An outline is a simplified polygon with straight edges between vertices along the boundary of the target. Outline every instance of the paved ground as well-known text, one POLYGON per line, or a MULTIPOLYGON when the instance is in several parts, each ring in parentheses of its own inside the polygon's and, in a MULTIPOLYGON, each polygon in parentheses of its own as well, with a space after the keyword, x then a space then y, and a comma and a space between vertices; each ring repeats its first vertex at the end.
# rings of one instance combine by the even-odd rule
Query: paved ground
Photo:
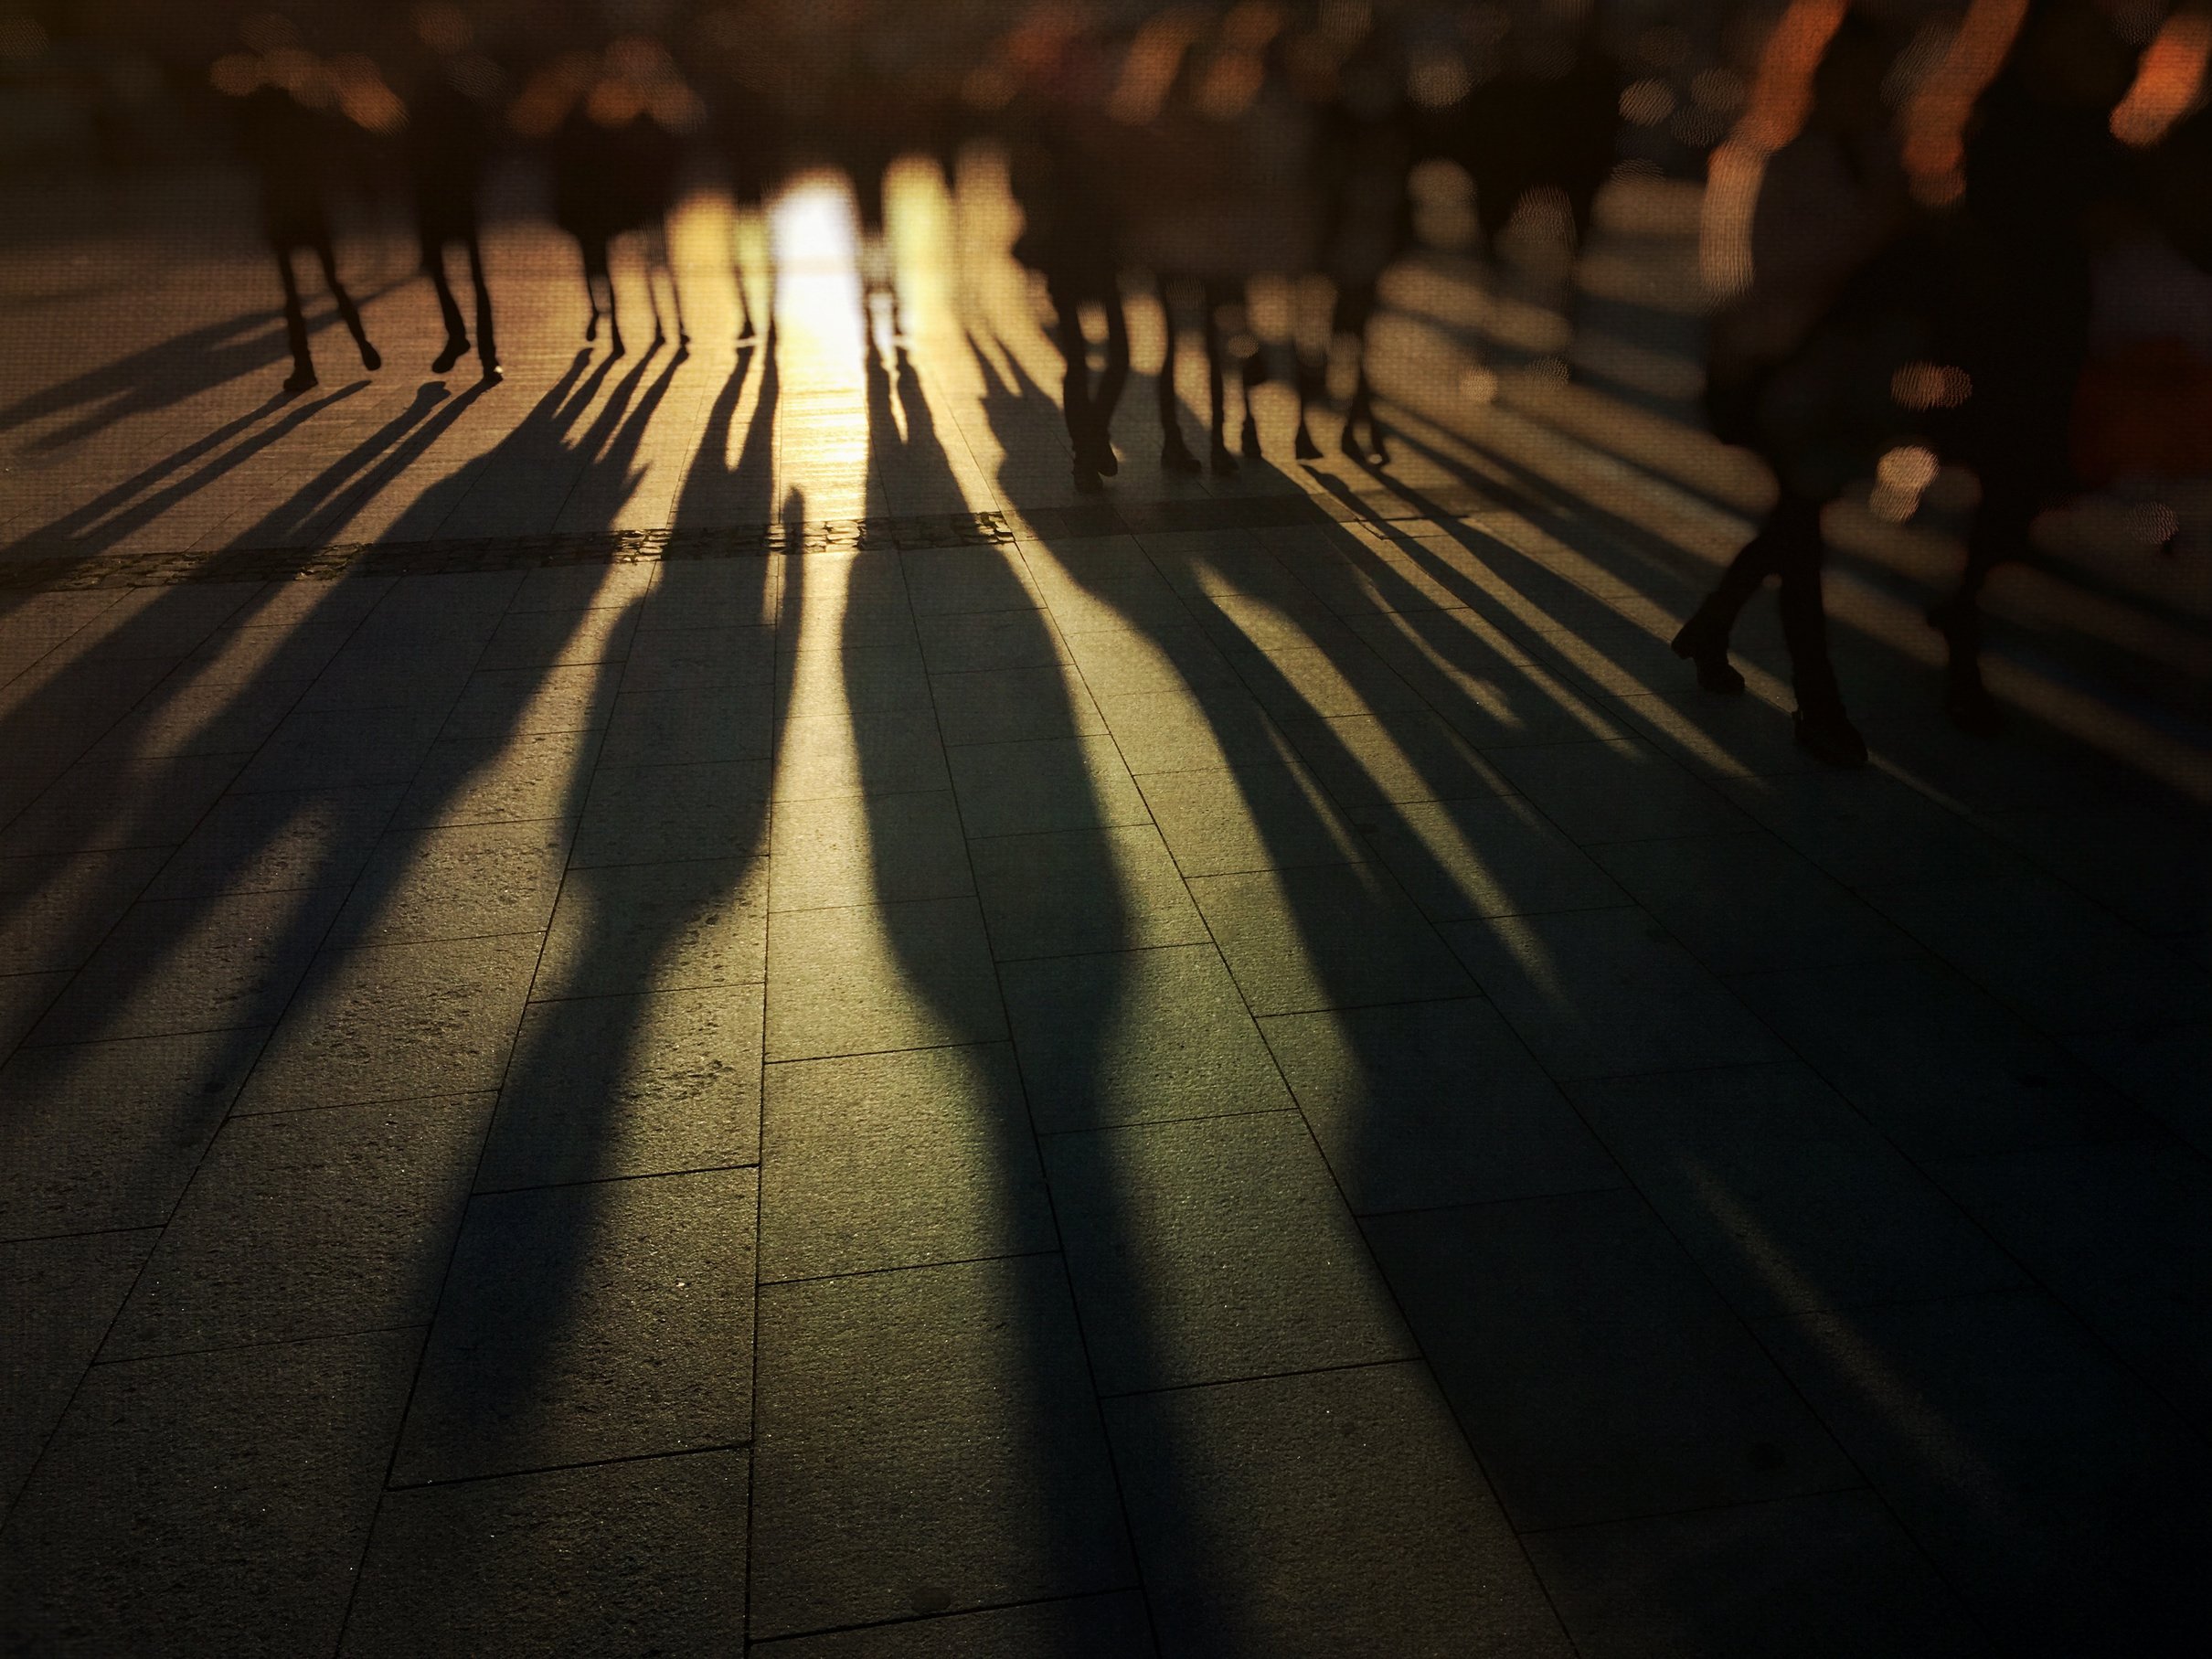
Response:
POLYGON ((1122 475, 1103 506, 1069 496, 1052 358, 1003 248, 1001 201, 978 168, 958 214, 918 175, 895 197, 911 350, 868 366, 839 195, 817 182, 782 205, 776 341, 732 353, 725 213, 707 201, 686 223, 694 351, 581 356, 561 250, 526 227, 495 239, 508 381, 424 383, 435 317, 420 282, 369 305, 388 367, 363 379, 325 326, 319 391, 284 403, 268 273, 201 193, 162 243, 97 231, 101 204, 32 202, 0 299, 10 399, 0 412, 0 1281, 7 1285, 0 1569, 9 1653, 1161 1655, 2167 1654, 2200 1652, 2212 1486, 2212 931, 2207 931, 2201 569, 2140 565, 2013 572, 1996 684, 2017 719, 1994 747, 1941 726, 1917 603, 1941 547, 1858 514, 1838 517, 1840 656, 1877 765, 1832 775, 1792 749, 1769 610, 1745 632, 1751 698, 1703 700, 1664 641, 1738 539, 1760 481, 1696 431, 1683 202, 1660 188, 1615 197, 1569 385, 1547 367, 1557 316, 1447 270, 1408 277, 1382 345, 1398 462, 1166 481, 1151 463, 1157 321, 1141 311, 1122 475))

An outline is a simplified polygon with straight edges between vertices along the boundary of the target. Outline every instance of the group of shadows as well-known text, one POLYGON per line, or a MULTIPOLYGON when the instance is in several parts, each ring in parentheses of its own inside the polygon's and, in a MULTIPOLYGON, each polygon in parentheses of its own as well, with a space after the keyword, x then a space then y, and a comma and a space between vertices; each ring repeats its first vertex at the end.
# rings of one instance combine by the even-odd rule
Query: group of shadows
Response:
MULTIPOLYGON (((597 742, 524 720, 551 670, 525 665, 480 693, 470 680, 503 617, 439 584, 226 587, 219 552, 0 714, 0 753, 53 750, 59 780, 18 820, 10 851, 130 845, 182 837, 134 816, 203 807, 224 819, 175 882, 145 871, 149 893, 215 897, 299 856, 283 790, 344 778, 363 748, 406 760, 404 788, 342 790, 345 803, 270 905, 262 960, 278 965, 234 1028, 191 1043, 179 1076, 101 1080, 102 1014, 148 994, 160 949, 63 990, 8 1069, 46 1113, 98 1108, 117 1127, 88 1165, 36 1173, 40 1231, 153 1226, 165 1222, 233 1106, 252 1112, 481 1088, 450 1106, 450 1180, 342 1379, 369 1404, 346 1401, 324 1433, 378 1439, 355 1462, 382 1483, 372 1528, 358 1493, 293 1494, 299 1536, 318 1538, 305 1560, 270 1566, 257 1551, 298 1547, 164 1509, 163 1462, 205 1448, 152 1444, 147 1465, 91 1493, 52 1450, 15 1503, 7 1615, 27 1650, 181 1651, 222 1630, 279 1630, 292 1651, 401 1652, 434 1624, 494 1649, 566 1607, 485 1577, 473 1547, 409 1546, 426 1487, 553 1465, 590 1465, 562 1500, 586 1512, 628 1459, 752 1446, 750 1610, 755 1639, 1144 1584, 1149 1612, 1052 1643, 1150 1644, 1145 1620, 1174 1652, 1271 1652, 1276 1611, 1250 1590, 1253 1514, 1281 1500, 1227 1475, 1218 1436, 1266 1439, 1265 1422, 1223 1425, 1145 1380, 1175 1376, 1186 1335, 1151 1317, 1141 1287, 1093 1328, 1050 1256, 1039 1183, 1076 1155, 1041 1152, 1019 1085, 967 1079, 988 1201, 1023 1218, 1025 1250, 968 1269, 979 1287, 953 1333, 996 1347, 973 1380, 990 1398, 990 1423, 960 1447, 932 1446, 925 1430, 815 1422, 765 1347, 757 1410, 749 1373, 751 1285, 669 1302, 648 1324, 606 1335, 656 1352, 654 1377, 594 1398, 578 1310, 607 1303, 607 1265, 641 1234, 685 1226, 654 1206, 739 1202, 730 1171, 756 1160, 759 1106, 750 1084, 703 1087, 670 1146, 626 1119, 612 1081, 658 1064, 654 976, 754 904, 767 855, 779 643, 792 677, 828 674, 848 719, 880 900, 873 914, 918 1021, 942 1041, 984 1044, 1005 1034, 949 952, 948 906, 899 901, 900 813, 913 800, 915 681, 878 670, 911 637, 896 557, 667 562, 652 594, 535 619, 530 663, 588 663, 594 707, 629 682, 584 632, 633 630, 653 604, 689 609, 716 644, 669 683, 688 691, 684 727, 724 763, 592 769, 597 742), (563 846, 578 925, 549 949, 498 938, 435 945, 438 998, 511 1021, 505 1065, 386 1077, 361 953, 329 948, 373 935, 411 870, 392 832, 487 816, 486 799, 563 846), (207 697, 175 643, 229 603, 216 639, 276 635, 245 678, 214 686, 190 752, 100 765, 101 750, 159 716, 170 685, 207 697), (836 662, 790 660, 813 617, 835 615, 836 662), (899 1501, 832 1515, 841 1481, 876 1481, 899 1501), (963 1526, 990 1539, 975 1585, 957 1577, 963 1526), (298 1522, 301 1507, 349 1506, 346 1518, 298 1522)), ((1862 1573, 1884 1618, 1894 1579, 1951 1653, 1979 1651, 1977 1620, 2015 1652, 2154 1654, 2202 1629, 2196 1571, 2212 1462, 2185 1436, 2100 1480, 2069 1470, 2060 1501, 1978 1489, 1921 1540, 1973 1612, 1969 1620, 1916 1553, 1811 1561, 1801 1534, 1743 1545, 1749 1581, 1862 1573)), ((1511 1632, 1497 1652, 1569 1652, 1519 1546, 1495 1519, 1457 1508, 1462 1453, 1421 1438, 1435 1425, 1406 1367, 1344 1371, 1340 1431, 1301 1453, 1318 1481, 1290 1506, 1312 1514, 1381 1481, 1452 1524, 1344 1542, 1330 1609, 1312 1609, 1300 1652, 1454 1652, 1484 1631, 1511 1632), (1378 1651, 1379 1632, 1404 1622, 1403 1645, 1378 1651)), ((1265 650, 1218 649, 1199 634, 1235 633, 1223 597, 1299 598, 1268 587, 1290 563, 1257 548, 1184 554, 1171 607, 1156 579, 1047 533, 1037 545, 1066 572, 1070 601, 1113 609, 1198 694, 1222 753, 1264 754, 1274 739, 1258 706, 1296 713, 1306 696, 1265 650)), ((1465 557, 1560 617, 1590 617, 1589 598, 1497 539, 1436 519, 1455 547, 1383 528, 1401 558, 1464 608, 1398 611, 1417 647, 1449 667, 1416 686, 1433 710, 1476 717, 1471 686, 1497 669, 1501 640, 1526 663, 1524 719, 1558 721, 1581 677, 1573 661, 1469 578, 1465 557)), ((388 532, 421 540, 481 479, 565 475, 569 519, 619 506, 675 362, 578 356, 482 465, 431 486, 388 532)), ((772 500, 779 392, 773 325, 709 407, 673 526, 804 521, 798 491, 772 500)), ((1409 926, 1362 867, 1284 885, 1286 958, 1368 959, 1467 983, 1427 926, 1409 926)), ((1129 956, 1081 958, 1053 1007, 1049 1046, 1057 1106, 1079 1125, 1112 1123, 1129 956)), ((919 498, 962 499, 933 413, 905 354, 866 370, 869 463, 919 498)), ((318 512, 363 481, 397 475, 475 393, 416 401, 274 508, 244 545, 314 537, 318 512)), ((1260 867, 1294 868, 1344 829, 1334 809, 1263 766, 1239 772, 1260 867)), ((1095 1260, 1143 1258, 1143 1199, 1106 1142, 1088 1155, 1082 1224, 1095 1260)), ((1045 397, 1014 362, 973 341, 985 417, 1009 459, 1033 471, 1045 397)), ((1109 829, 1062 848, 1054 876, 1090 906, 1105 942, 1141 936, 1109 829)), ((1451 1114, 1442 1094, 1408 1121, 1355 1120, 1330 1149, 1348 1188, 1402 1177, 1409 1136, 1431 1133, 1451 1114)), ((1028 796, 1076 828, 1116 822, 1080 744, 1038 745, 1028 796)), ((1286 721, 1316 775, 1339 782, 1365 827, 1403 828, 1388 792, 1362 789, 1366 761, 1324 718, 1286 721)), ((1419 1019, 1359 1016, 1335 1021, 1347 1073, 1379 1100, 1419 1019)), ((1718 1652, 1736 1614, 1645 1581, 1635 1618, 1679 1638, 1680 1652, 1718 1652)), ((993 661, 1050 668, 1060 658, 1048 613, 1024 608, 995 615, 993 661)), ((1076 738, 1090 729, 1057 672, 1034 676, 1024 736, 1076 738)), ((1304 1363, 1317 1373, 1371 1355, 1365 1313, 1312 1323, 1304 1363)), ((1761 1439, 1730 1497, 1805 1490, 1786 1451, 1761 1439)), ((1323 526, 1304 526, 1384 591, 1413 597, 1398 565, 1323 526)), ((263 349, 256 323, 203 330, 189 348, 230 362, 263 349)), ((1452 890, 1463 874, 1398 835, 1412 863, 1399 872, 1415 891, 1452 890)), ((694 1243, 672 1259, 715 1276, 749 1272, 738 1251, 694 1243)), ((2045 1378, 2053 1420, 2093 1370, 2071 1357, 2045 1378)), ((745 1505, 725 1488, 674 1518, 727 1528, 745 1505)), ((90 1148, 50 1124, 29 1132, 35 1153, 86 1158, 90 1148)), ((1311 643, 1356 684, 1356 646, 1315 624, 1311 643)), ((711 1020, 756 1017, 744 985, 716 993, 711 1020)), ((269 441, 353 388, 293 407, 256 435, 269 441)), ((216 436, 165 461, 173 492, 205 481, 186 470, 216 436)), ((328 1377, 266 1372, 305 1395, 342 1392, 328 1377)), ((1313 1223, 1339 1249, 1363 1250, 1333 1209, 1313 1223)), ((171 938, 192 929, 189 903, 160 925, 171 938)), ((1863 1478, 1830 1448, 1833 1484, 1863 1478)), ((1908 1454, 1947 1456, 1949 1428, 1908 1454)))

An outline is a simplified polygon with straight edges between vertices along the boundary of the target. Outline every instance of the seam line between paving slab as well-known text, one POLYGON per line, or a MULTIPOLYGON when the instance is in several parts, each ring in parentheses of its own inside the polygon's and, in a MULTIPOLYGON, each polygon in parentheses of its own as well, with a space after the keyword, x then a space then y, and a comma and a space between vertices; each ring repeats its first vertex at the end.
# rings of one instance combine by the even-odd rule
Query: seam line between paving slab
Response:
POLYGON ((749 1651, 763 1652, 775 1647, 838 1634, 903 1628, 907 1626, 1034 1607, 1048 1606, 1134 1593, 1146 1601, 1149 1625, 1149 1597, 1141 1580, 1057 1595, 953 1608, 941 1613, 920 1613, 866 1622, 822 1626, 748 1641, 749 1651))
MULTIPOLYGON (((728 1173, 759 1168, 759 1158, 750 1161, 676 1168, 619 1172, 571 1180, 525 1183, 517 1185, 471 1188, 470 1197, 498 1196, 559 1189, 604 1186, 710 1173, 728 1173)), ((658 994, 650 992, 638 994, 645 996, 658 994)))
POLYGON ((104 1358, 95 1356, 93 1367, 105 1369, 154 1361, 165 1361, 218 1354, 300 1346, 323 1342, 349 1339, 374 1335, 390 1335, 427 1331, 427 1324, 416 1323, 329 1330, 292 1336, 254 1338, 175 1349, 162 1348, 104 1358))
POLYGON ((546 1462, 473 1474, 388 1484, 382 1490, 385 1494, 403 1494, 531 1477, 546 1473, 639 1463, 754 1450, 754 1441, 750 1439, 571 1462, 546 1462))
POLYGON ((858 1268, 838 1272, 758 1279, 763 1288, 816 1284, 859 1278, 880 1278, 901 1273, 920 1272, 947 1268, 1005 1261, 1060 1258, 1066 1253, 1057 1246, 1050 1249, 1009 1251, 967 1257, 891 1263, 877 1267, 858 1268))

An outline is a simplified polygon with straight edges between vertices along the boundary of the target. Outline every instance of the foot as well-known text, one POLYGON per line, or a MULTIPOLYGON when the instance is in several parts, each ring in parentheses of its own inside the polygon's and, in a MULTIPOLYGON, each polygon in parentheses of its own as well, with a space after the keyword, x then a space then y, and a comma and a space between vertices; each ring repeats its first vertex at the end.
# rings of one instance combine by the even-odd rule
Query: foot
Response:
POLYGON ((2003 709, 1977 677, 1971 681, 1954 681, 1947 689, 1944 704, 1945 712, 1955 725, 1971 735, 1986 739, 1998 737, 2006 723, 2003 709))
POLYGON ((620 358, 625 355, 626 348, 623 341, 618 331, 610 331, 610 357, 620 358))
POLYGON ((1104 484, 1099 473, 1079 458, 1073 468, 1072 480, 1074 489, 1079 495, 1103 495, 1104 484))
POLYGON ((1235 476, 1239 470, 1238 461, 1231 453, 1224 441, 1218 439, 1210 444, 1209 460, 1210 470, 1216 476, 1226 477, 1235 476))
POLYGON ((496 361, 484 363, 482 367, 480 379, 484 384, 496 384, 503 380, 504 377, 501 367, 496 361))
POLYGON ((1369 460, 1366 451, 1358 441, 1354 422, 1348 420, 1340 431, 1338 445, 1339 451, 1346 458, 1364 465, 1369 460))
POLYGON ((1674 654, 1694 663, 1698 685, 1710 693, 1731 696, 1743 693, 1747 686, 1743 676, 1728 664, 1727 636, 1716 634, 1694 617, 1674 636, 1670 647, 1674 654))
POLYGON ((1240 439, 1240 447, 1243 457, 1248 460, 1258 461, 1263 459, 1259 431, 1255 420, 1248 415, 1243 422, 1240 439))
POLYGON ((380 369, 382 363, 381 356, 374 346, 364 339, 360 344, 360 357, 365 369, 371 372, 380 369))
POLYGON ((435 374, 442 375, 450 371, 468 349, 471 343, 464 335, 449 337, 445 346, 433 361, 431 370, 435 374))
POLYGON ((1101 440, 1089 447, 1086 457, 1092 469, 1103 477, 1113 477, 1119 473, 1118 458, 1109 440, 1101 440))
POLYGON ((283 383, 283 391, 292 394, 302 393, 315 387, 318 383, 318 378, 312 367, 303 366, 297 368, 283 383))
POLYGON ((1160 460, 1163 470, 1170 473, 1189 476, 1198 475, 1203 470, 1202 465, 1180 437, 1170 437, 1163 441, 1160 460))
POLYGON ((1377 468, 1388 467, 1392 459, 1380 429, 1370 427, 1369 456, 1372 464, 1377 468))
POLYGON ((583 336, 587 344, 597 341, 600 315, 595 312, 590 317, 583 336))
POLYGON ((1824 764, 1841 769, 1858 769, 1866 766, 1868 756, 1864 738, 1839 709, 1809 714, 1802 708, 1792 716, 1793 733, 1797 744, 1824 764))
POLYGON ((1294 438, 1294 457, 1301 461, 1313 461, 1322 458, 1323 452, 1318 444, 1313 441, 1308 429, 1303 424, 1297 429, 1294 438))

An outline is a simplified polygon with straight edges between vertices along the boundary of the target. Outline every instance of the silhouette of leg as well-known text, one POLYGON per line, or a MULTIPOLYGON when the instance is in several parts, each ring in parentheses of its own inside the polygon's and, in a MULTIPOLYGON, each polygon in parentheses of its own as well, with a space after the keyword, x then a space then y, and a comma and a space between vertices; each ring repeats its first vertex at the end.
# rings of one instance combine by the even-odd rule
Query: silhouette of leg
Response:
POLYGON ((1118 473, 1118 462, 1113 452, 1111 430, 1112 417, 1124 390, 1131 367, 1126 314, 1118 290, 1110 284, 1101 297, 1106 330, 1104 367, 1092 396, 1091 420, 1095 447, 1093 459, 1101 473, 1110 477, 1118 473))
POLYGON ((287 335, 294 364, 293 373, 284 383, 286 391, 307 390, 318 382, 312 358, 306 324, 296 277, 292 265, 290 250, 279 245, 274 250, 283 291, 287 335))
POLYGON ((1209 463, 1216 475, 1234 475, 1239 469, 1226 442, 1226 368, 1218 316, 1219 290, 1210 282, 1203 286, 1201 336, 1208 370, 1209 463))
POLYGON ((1981 736, 1994 736, 2003 727, 2004 716, 1983 682, 1979 662, 1984 626, 1978 598, 1994 569, 2026 548, 2030 525, 2044 501, 2044 492, 2022 474, 2007 467, 1983 467, 1983 494, 1966 538, 1966 559, 1957 589, 1928 611, 1929 620, 1943 633, 1947 646, 1945 711, 1960 728, 1981 736))
POLYGON ((1245 356, 1239 365, 1239 376, 1243 409, 1240 435, 1240 451, 1246 459, 1258 460, 1263 457, 1252 399, 1253 391, 1270 377, 1264 348, 1258 346, 1245 356))
MULTIPOLYGON (((596 277, 600 288, 604 293, 604 311, 608 323, 610 355, 616 357, 623 356, 626 349, 621 334, 614 285, 611 281, 611 267, 607 248, 602 244, 600 250, 596 277)), ((599 308, 595 301, 595 321, 599 308)))
POLYGON ((367 339, 359 312, 337 275, 333 246, 326 236, 315 241, 314 250, 327 286, 341 316, 356 344, 364 367, 373 372, 381 367, 380 356, 367 339))
POLYGON ((1079 494, 1097 494, 1103 488, 1095 457, 1097 446, 1090 401, 1088 346, 1081 324, 1079 303, 1069 284, 1053 285, 1049 294, 1056 312, 1056 341, 1063 359, 1063 415, 1071 443, 1073 483, 1079 494))
POLYGON ((580 252, 589 315, 584 338, 587 344, 596 342, 601 314, 596 279, 604 268, 603 249, 595 260, 592 245, 580 237, 580 252))
POLYGON ((479 239, 473 228, 464 239, 474 300, 477 348, 483 379, 493 382, 502 377, 494 335, 492 304, 484 273, 479 239))
POLYGON ((1325 356, 1320 363, 1312 362, 1303 351, 1295 347, 1295 386, 1298 400, 1297 423, 1295 427, 1293 454, 1300 461, 1319 459, 1323 452, 1312 437, 1309 423, 1309 407, 1324 390, 1326 371, 1325 356))
POLYGON ((689 338, 683 314, 677 275, 671 257, 670 257, 665 221, 654 226, 660 261, 666 273, 679 346, 687 345, 689 338))
POLYGON ((1696 665, 1699 685, 1709 691, 1731 696, 1744 690, 1744 678, 1728 661, 1729 638, 1737 618, 1768 577, 1781 569, 1790 556, 1790 548, 1809 537, 1818 546, 1820 504, 1784 489, 1755 534, 1723 573, 1715 590, 1672 640, 1673 652, 1696 665))
POLYGON ((1332 336, 1352 357, 1356 367, 1354 388, 1339 440, 1339 449, 1346 456, 1364 464, 1387 464, 1388 458, 1375 425, 1372 405, 1372 389, 1367 368, 1367 329, 1379 302, 1378 284, 1371 281, 1352 281, 1340 285, 1331 319, 1332 336))
POLYGON ((1199 473, 1202 465, 1191 452, 1181 431, 1175 379, 1180 344, 1175 309, 1168 281, 1163 277, 1155 280, 1155 292, 1162 316, 1164 336, 1164 357, 1155 386, 1157 411, 1162 435, 1161 464, 1164 472, 1186 475, 1199 473))
POLYGON ((1827 764, 1849 768, 1866 765, 1867 755, 1864 739, 1847 718, 1828 650, 1822 582, 1824 551, 1816 505, 1801 529, 1781 542, 1774 559, 1781 583, 1778 600, 1782 630, 1791 658, 1797 705, 1792 723, 1797 742, 1827 764))
POLYGON ((441 375, 450 370, 466 350, 469 344, 462 314, 444 270, 442 244, 426 237, 423 246, 423 266, 431 282, 447 333, 446 344, 431 365, 432 373, 441 375))

